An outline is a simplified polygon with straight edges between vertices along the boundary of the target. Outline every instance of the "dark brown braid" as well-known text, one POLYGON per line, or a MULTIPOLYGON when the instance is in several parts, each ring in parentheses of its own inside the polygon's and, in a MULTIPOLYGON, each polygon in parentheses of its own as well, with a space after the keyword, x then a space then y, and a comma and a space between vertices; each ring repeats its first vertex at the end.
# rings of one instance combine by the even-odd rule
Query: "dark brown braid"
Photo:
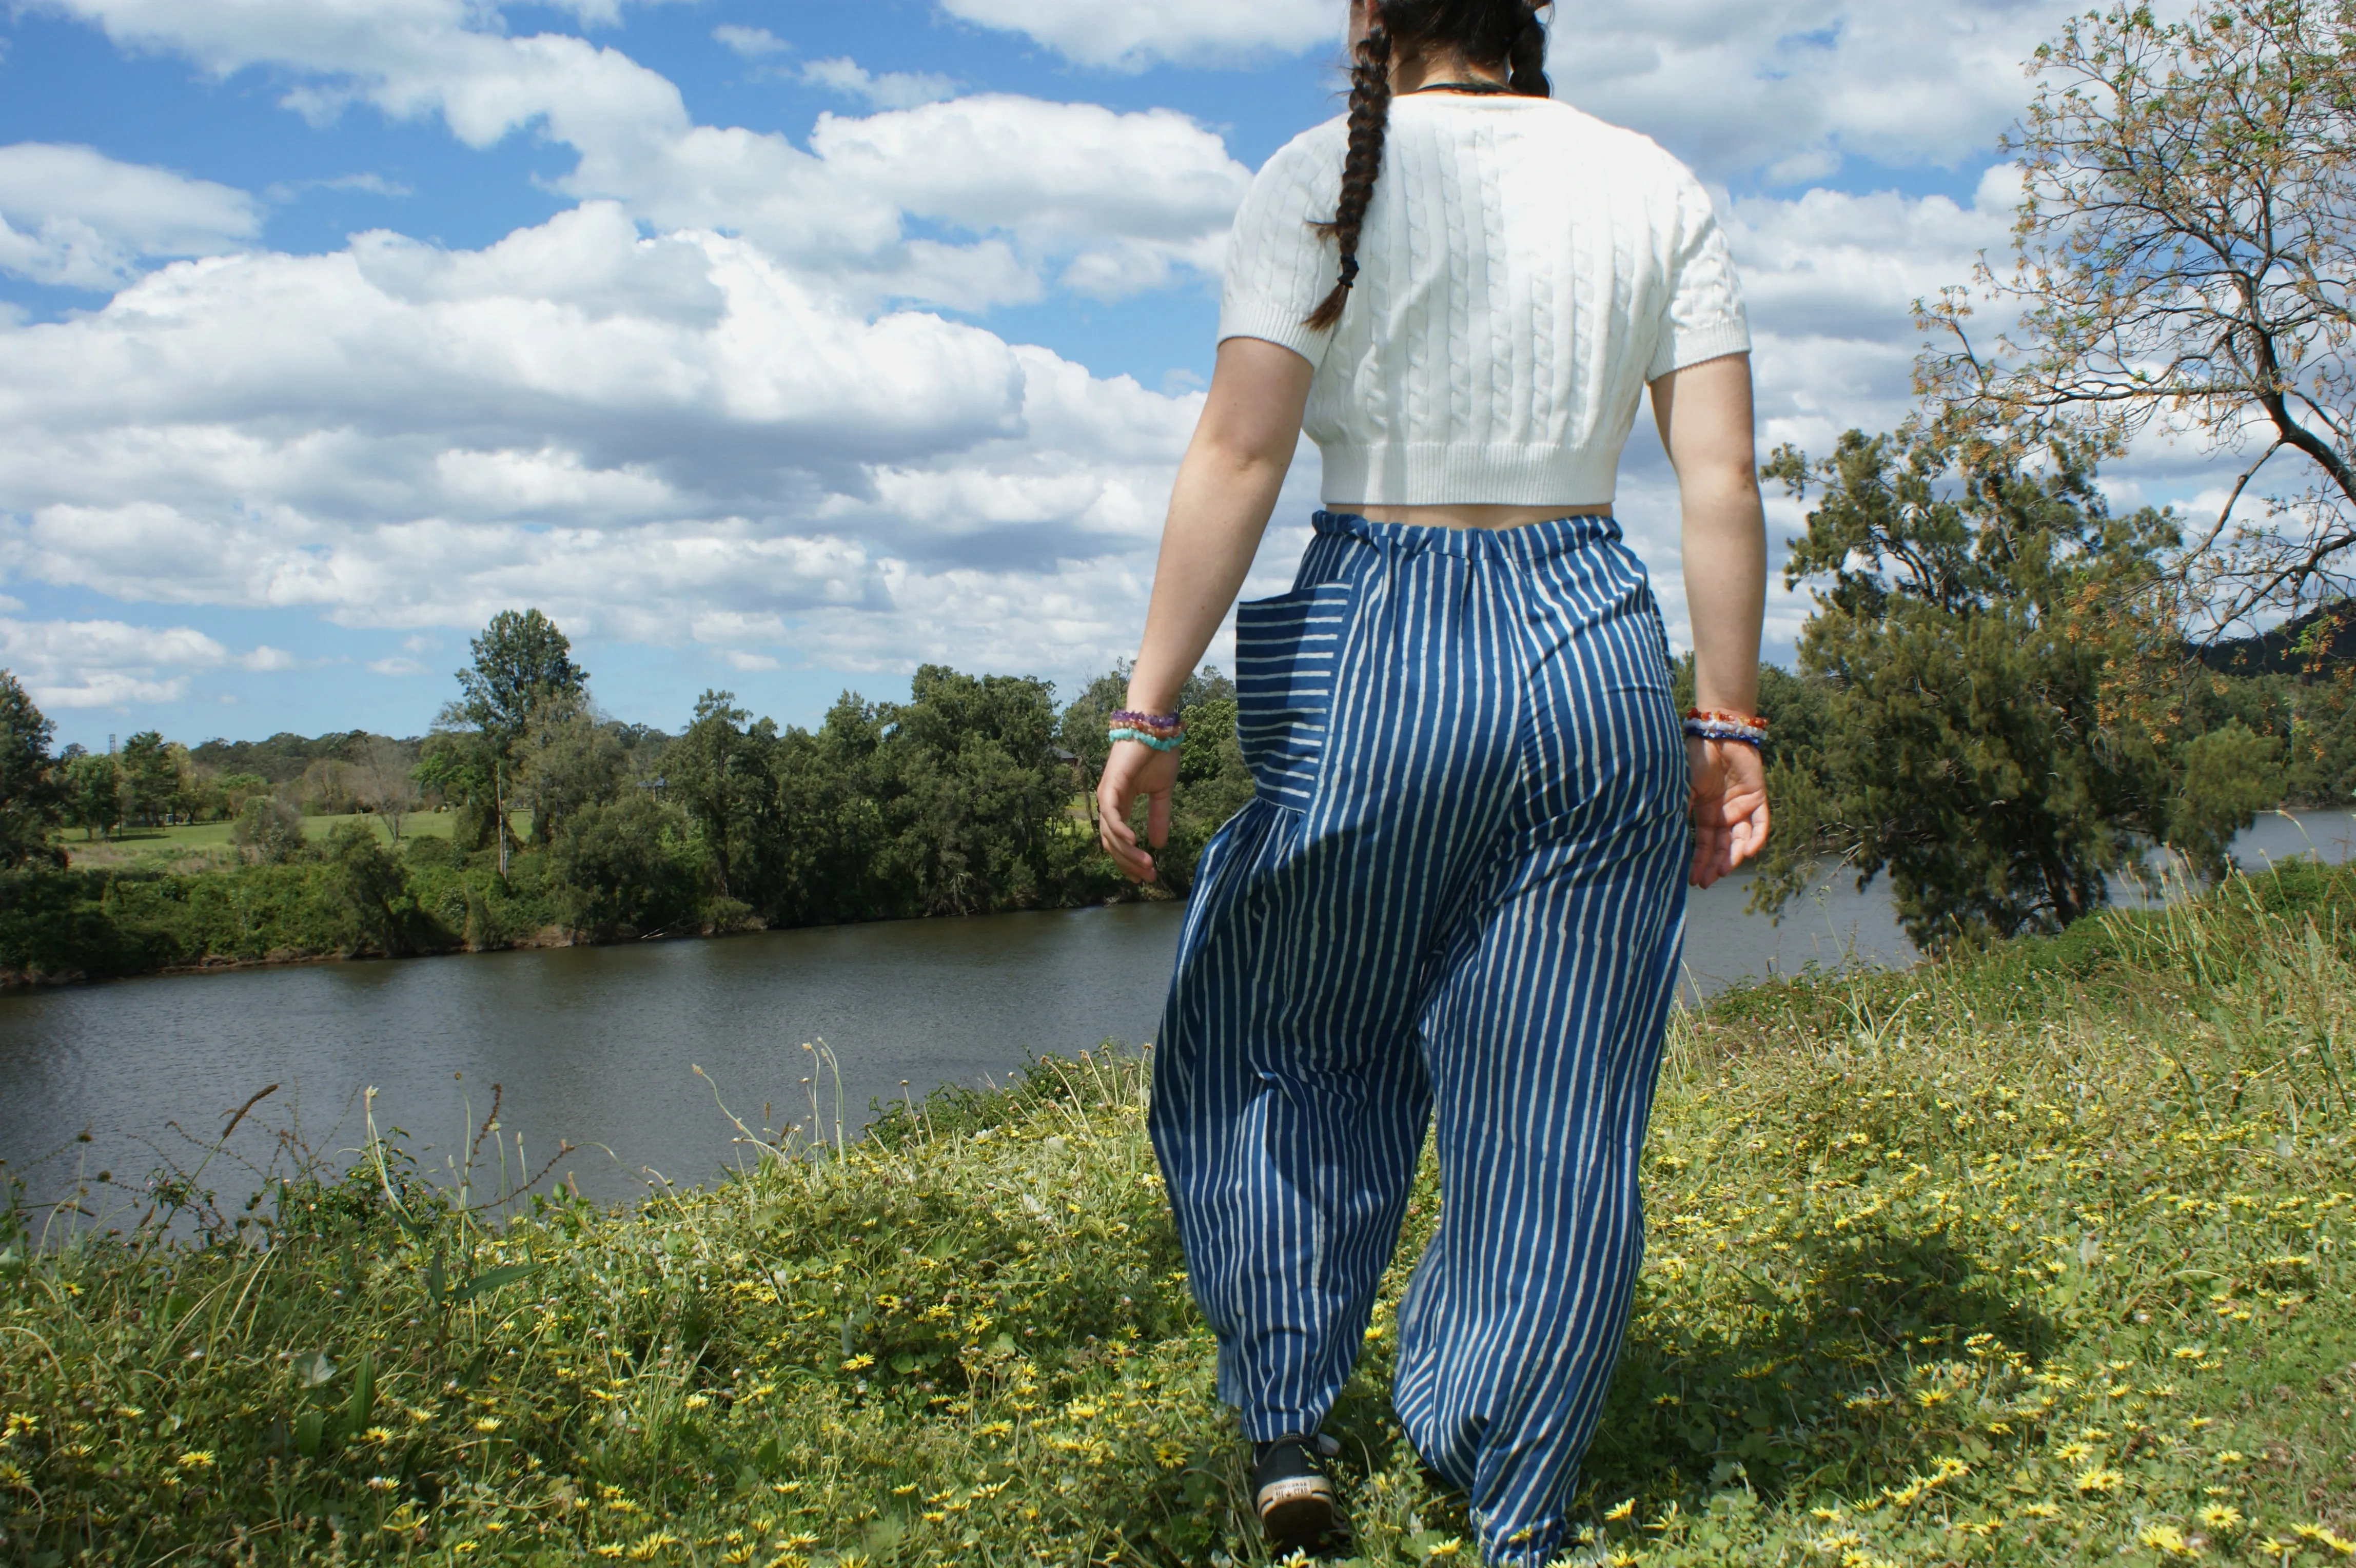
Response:
POLYGON ((1347 151, 1335 218, 1312 227, 1337 244, 1340 261, 1338 282, 1304 322, 1313 330, 1327 331, 1338 323, 1360 270, 1357 251, 1364 220, 1381 170, 1392 91, 1391 70, 1394 60, 1442 51, 1459 51, 1471 62, 1506 65, 1512 91, 1526 96, 1550 97, 1550 85, 1544 70, 1545 28, 1531 0, 1367 0, 1370 27, 1356 52, 1349 100, 1347 151))

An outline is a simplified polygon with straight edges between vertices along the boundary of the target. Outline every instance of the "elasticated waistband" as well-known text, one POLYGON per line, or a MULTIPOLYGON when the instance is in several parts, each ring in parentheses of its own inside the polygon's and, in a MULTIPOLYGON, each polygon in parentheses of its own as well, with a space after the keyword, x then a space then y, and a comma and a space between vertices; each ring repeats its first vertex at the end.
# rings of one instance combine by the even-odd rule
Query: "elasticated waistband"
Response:
POLYGON ((1320 510, 1312 517, 1312 529, 1322 535, 1355 538, 1392 552, 1417 552, 1498 560, 1536 560, 1600 544, 1620 542, 1623 536, 1616 517, 1601 514, 1576 514, 1499 529, 1467 528, 1374 521, 1357 514, 1320 510))

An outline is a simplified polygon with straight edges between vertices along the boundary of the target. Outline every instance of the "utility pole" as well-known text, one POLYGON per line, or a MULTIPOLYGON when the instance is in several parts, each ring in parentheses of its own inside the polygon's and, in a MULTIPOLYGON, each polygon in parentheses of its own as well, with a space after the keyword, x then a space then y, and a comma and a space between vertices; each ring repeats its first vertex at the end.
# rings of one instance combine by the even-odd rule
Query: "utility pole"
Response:
POLYGON ((499 872, 503 881, 508 874, 508 817, 504 802, 503 783, 503 758, 495 760, 495 803, 499 860, 499 872))

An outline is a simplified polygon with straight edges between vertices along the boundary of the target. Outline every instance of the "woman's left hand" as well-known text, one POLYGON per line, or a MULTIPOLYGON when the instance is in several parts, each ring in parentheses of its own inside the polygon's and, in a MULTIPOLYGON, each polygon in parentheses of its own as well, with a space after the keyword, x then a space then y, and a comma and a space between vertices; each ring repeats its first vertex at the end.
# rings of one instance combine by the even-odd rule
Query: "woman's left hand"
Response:
POLYGON ((1689 811, 1696 848, 1688 877, 1693 886, 1706 888, 1761 852, 1769 832, 1770 818, 1762 755, 1757 747, 1739 742, 1687 737, 1690 780, 1689 811))
POLYGON ((1148 841, 1154 849, 1166 844, 1171 819, 1172 794, 1178 774, 1179 754, 1175 751, 1162 751, 1135 741, 1114 742, 1096 794, 1101 843, 1124 875, 1140 883, 1153 882, 1157 874, 1153 860, 1141 845, 1128 818, 1130 806, 1140 794, 1149 796, 1148 841))

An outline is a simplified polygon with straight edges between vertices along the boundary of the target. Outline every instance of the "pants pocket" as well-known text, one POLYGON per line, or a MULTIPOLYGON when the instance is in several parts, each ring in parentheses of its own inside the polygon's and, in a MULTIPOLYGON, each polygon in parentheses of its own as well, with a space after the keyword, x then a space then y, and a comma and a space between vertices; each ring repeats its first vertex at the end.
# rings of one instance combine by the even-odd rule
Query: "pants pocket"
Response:
POLYGON ((1335 682, 1354 591, 1352 584, 1339 580, 1237 606, 1237 650, 1239 743, 1260 795, 1277 804, 1304 811, 1311 804, 1330 728, 1335 682))

